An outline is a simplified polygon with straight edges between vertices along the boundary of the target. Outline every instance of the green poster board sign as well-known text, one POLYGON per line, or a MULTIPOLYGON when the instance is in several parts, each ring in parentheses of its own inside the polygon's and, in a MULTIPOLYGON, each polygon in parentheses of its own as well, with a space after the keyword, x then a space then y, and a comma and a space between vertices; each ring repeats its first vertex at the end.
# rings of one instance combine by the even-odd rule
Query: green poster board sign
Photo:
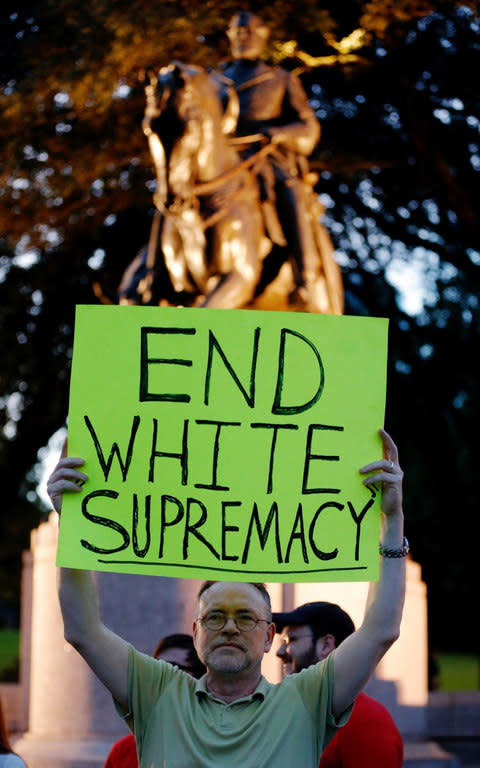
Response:
POLYGON ((83 457, 89 479, 80 494, 65 494, 60 530, 57 565, 97 570, 238 581, 363 581, 378 579, 379 494, 363 485, 358 468, 382 456, 378 428, 383 425, 386 386, 387 320, 377 318, 255 311, 111 306, 81 306, 77 308, 69 410, 69 455, 83 457))

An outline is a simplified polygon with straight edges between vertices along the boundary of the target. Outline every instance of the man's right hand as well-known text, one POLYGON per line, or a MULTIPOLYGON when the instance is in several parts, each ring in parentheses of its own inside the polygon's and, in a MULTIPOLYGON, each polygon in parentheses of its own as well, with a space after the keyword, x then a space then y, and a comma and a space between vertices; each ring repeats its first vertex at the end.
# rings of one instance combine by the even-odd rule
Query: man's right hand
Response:
POLYGON ((53 507, 60 515, 62 503, 62 496, 64 492, 77 492, 81 491, 84 484, 88 479, 88 475, 76 468, 83 466, 84 459, 77 457, 67 457, 67 440, 65 440, 62 449, 60 459, 48 480, 47 485, 47 492, 52 502, 53 507))

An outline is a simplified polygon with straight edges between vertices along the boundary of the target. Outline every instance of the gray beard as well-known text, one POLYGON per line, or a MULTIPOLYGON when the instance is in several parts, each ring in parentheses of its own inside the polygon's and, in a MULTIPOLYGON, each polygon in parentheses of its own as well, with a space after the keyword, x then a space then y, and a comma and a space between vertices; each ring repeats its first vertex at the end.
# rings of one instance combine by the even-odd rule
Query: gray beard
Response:
POLYGON ((204 661, 204 662, 208 669, 215 672, 232 673, 237 673, 245 670, 249 664, 249 658, 244 654, 235 656, 220 653, 216 650, 214 650, 208 654, 204 661))

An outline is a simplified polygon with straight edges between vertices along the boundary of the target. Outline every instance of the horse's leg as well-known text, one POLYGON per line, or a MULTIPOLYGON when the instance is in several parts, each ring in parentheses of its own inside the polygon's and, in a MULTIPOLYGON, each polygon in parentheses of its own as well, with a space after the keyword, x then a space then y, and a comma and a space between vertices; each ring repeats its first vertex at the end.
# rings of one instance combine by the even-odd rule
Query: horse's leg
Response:
POLYGON ((259 207, 239 203, 234 206, 231 215, 218 222, 215 228, 213 250, 213 257, 221 276, 214 288, 204 299, 201 306, 215 308, 242 308, 251 301, 260 278, 263 260, 267 249, 259 207))
POLYGON ((190 211, 185 211, 176 216, 168 216, 162 233, 161 246, 164 257, 164 262, 174 289, 178 293, 185 291, 194 293, 204 289, 205 280, 203 264, 204 260, 205 240, 201 224, 195 214, 189 217, 190 211))

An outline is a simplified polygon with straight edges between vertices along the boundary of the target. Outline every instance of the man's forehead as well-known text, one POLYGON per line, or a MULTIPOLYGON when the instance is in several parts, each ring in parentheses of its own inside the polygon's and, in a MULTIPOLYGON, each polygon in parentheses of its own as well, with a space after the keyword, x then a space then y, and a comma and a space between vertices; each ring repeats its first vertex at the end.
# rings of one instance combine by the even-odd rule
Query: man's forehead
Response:
POLYGON ((262 605, 264 601, 262 596, 259 592, 256 587, 248 583, 216 582, 203 592, 200 598, 200 602, 209 607, 222 607, 239 609, 244 608, 255 608, 262 605))

